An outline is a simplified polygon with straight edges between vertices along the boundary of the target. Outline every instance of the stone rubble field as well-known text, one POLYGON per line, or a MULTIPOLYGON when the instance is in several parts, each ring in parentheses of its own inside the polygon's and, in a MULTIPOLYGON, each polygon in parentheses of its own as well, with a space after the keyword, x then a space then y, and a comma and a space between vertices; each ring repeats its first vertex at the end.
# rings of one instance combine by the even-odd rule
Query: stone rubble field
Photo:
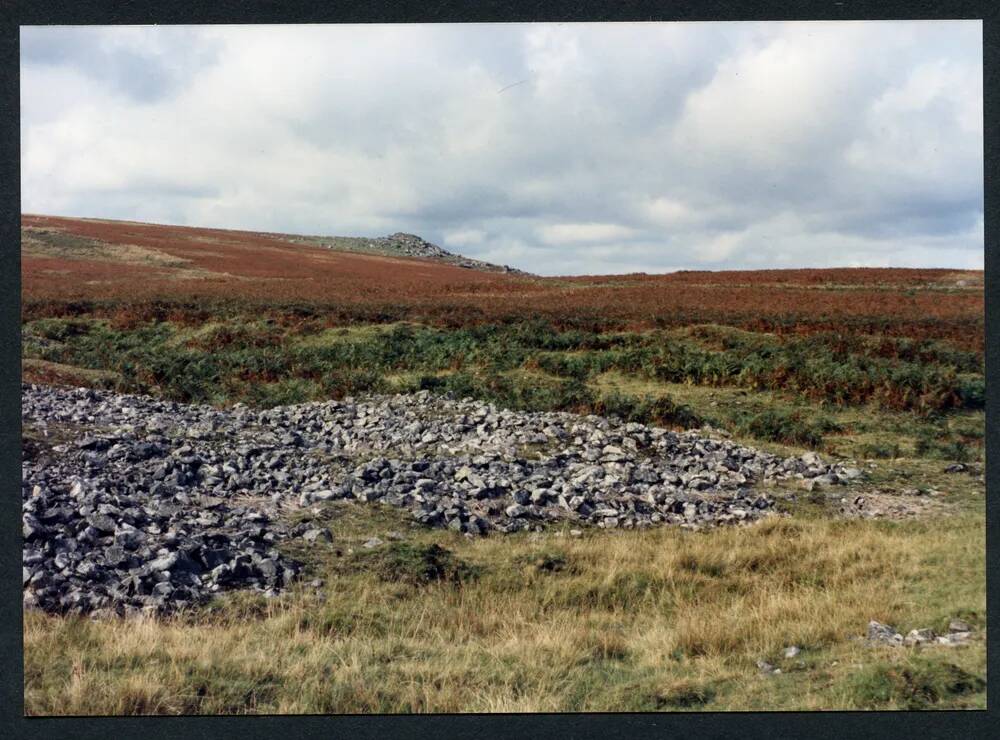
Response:
POLYGON ((808 487, 845 484, 863 475, 857 468, 825 464, 815 452, 787 459, 693 431, 681 433, 599 417, 557 413, 514 412, 469 399, 456 400, 429 394, 382 396, 254 410, 240 405, 225 410, 103 391, 22 384, 22 418, 28 438, 22 463, 24 603, 48 611, 104 614, 169 611, 195 604, 224 589, 251 588, 274 594, 298 577, 300 566, 279 553, 276 545, 289 538, 319 539, 329 534, 303 523, 292 527, 283 518, 290 510, 332 500, 380 502, 407 510, 415 522, 477 536, 533 529, 563 521, 606 528, 637 528, 669 524, 695 529, 753 521, 772 512, 774 501, 752 490, 755 484, 798 478, 808 487))

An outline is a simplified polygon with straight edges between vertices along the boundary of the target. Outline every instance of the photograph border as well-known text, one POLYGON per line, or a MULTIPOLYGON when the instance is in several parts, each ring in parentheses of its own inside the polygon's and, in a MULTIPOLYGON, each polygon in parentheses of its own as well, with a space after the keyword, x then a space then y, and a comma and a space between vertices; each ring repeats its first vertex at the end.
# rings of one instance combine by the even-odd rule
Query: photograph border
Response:
MULTIPOLYGON (((0 737, 146 738, 235 736, 246 739, 336 734, 353 737, 494 737, 555 736, 619 738, 682 733, 692 737, 893 737, 910 736, 950 738, 984 737, 997 725, 996 690, 988 680, 986 711, 852 712, 669 713, 393 715, 266 715, 247 717, 23 718, 22 602, 16 580, 21 558, 20 495, 20 251, 20 206, 19 29, 20 25, 76 24, 355 23, 583 21, 679 21, 983 19, 984 84, 984 192, 985 246, 997 232, 1000 107, 996 91, 1000 66, 1000 10, 987 2, 721 2, 666 3, 660 2, 396 2, 377 0, 348 4, 304 2, 193 2, 137 0, 119 4, 89 1, 9 4, 1 11, 0 52, 0 117, 3 127, 0 184, 4 205, 0 229, 5 247, 0 252, 0 299, 3 303, 2 328, 10 339, 1 342, 0 469, 5 491, 0 519, 0 588, 0 655, 4 656, 0 695, 0 737)), ((997 580, 1000 558, 995 547, 998 504, 996 498, 1000 433, 997 421, 999 398, 991 380, 1000 361, 1000 267, 995 249, 985 249, 986 429, 987 522, 987 615, 999 613, 997 580)), ((987 631, 988 676, 996 663, 996 631, 987 631)))

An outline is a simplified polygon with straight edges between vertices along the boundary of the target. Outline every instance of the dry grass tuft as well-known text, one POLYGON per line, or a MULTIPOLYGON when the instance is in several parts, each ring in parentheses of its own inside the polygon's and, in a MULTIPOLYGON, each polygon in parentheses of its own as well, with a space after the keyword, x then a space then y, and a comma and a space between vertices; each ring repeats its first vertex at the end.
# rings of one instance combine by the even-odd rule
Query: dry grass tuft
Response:
POLYGON ((892 667, 908 655, 866 647, 854 640, 874 617, 904 630, 930 625, 942 630, 949 616, 961 614, 983 628, 985 612, 984 535, 981 512, 966 512, 936 526, 930 523, 844 522, 818 518, 771 519, 750 527, 697 534, 671 530, 595 533, 576 539, 547 536, 543 544, 518 536, 470 542, 447 533, 415 531, 407 553, 426 552, 426 542, 441 542, 451 562, 478 568, 476 579, 387 582, 378 576, 384 557, 347 561, 317 550, 312 568, 327 580, 324 599, 303 588, 271 601, 245 594, 231 596, 211 610, 167 619, 96 622, 26 613, 26 709, 29 714, 114 714, 646 710, 863 708, 908 706, 917 700, 930 707, 984 706, 985 646, 981 641, 963 650, 925 648, 919 664, 892 667), (547 559, 572 563, 572 568, 526 572, 526 565, 547 559), (762 658, 784 668, 781 676, 761 677, 755 664, 762 658), (782 658, 783 647, 794 644, 803 649, 796 662, 782 658))

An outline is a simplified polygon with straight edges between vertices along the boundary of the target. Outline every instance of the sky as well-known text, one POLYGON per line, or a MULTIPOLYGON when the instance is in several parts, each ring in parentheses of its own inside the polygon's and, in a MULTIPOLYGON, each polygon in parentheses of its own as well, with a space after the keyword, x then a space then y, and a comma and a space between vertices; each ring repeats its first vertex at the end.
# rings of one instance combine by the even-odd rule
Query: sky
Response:
POLYGON ((322 235, 377 236, 398 231, 413 232, 451 251, 545 275, 843 266, 982 268, 984 261, 982 47, 980 21, 855 22, 95 27, 24 27, 21 31, 21 179, 23 212, 322 235))

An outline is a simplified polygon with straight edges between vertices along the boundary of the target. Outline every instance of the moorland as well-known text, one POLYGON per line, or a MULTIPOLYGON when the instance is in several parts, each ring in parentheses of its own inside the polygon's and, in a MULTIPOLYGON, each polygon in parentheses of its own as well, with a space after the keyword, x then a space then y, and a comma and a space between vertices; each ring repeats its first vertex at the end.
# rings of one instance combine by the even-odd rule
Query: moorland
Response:
MULTIPOLYGON (((283 513, 291 526, 305 521, 330 532, 330 540, 284 542, 283 553, 303 564, 305 578, 274 595, 236 589, 172 615, 93 619, 84 614, 25 611, 25 709, 31 714, 974 708, 985 706, 984 296, 982 271, 847 268, 555 277, 462 267, 450 262, 357 250, 351 240, 44 216, 22 217, 22 376, 26 383, 92 388, 220 408, 274 409, 296 404, 422 393, 482 401, 513 412, 564 412, 677 431, 693 430, 788 458, 811 454, 864 472, 848 486, 804 486, 800 479, 755 481, 754 489, 775 501, 772 515, 735 526, 595 526, 562 520, 489 537, 419 524, 395 507, 354 500, 325 501, 283 513), (882 645, 863 640, 870 620, 946 634, 956 618, 969 624, 973 636, 963 644, 882 645)), ((35 456, 55 441, 25 419, 25 455, 35 456)))

